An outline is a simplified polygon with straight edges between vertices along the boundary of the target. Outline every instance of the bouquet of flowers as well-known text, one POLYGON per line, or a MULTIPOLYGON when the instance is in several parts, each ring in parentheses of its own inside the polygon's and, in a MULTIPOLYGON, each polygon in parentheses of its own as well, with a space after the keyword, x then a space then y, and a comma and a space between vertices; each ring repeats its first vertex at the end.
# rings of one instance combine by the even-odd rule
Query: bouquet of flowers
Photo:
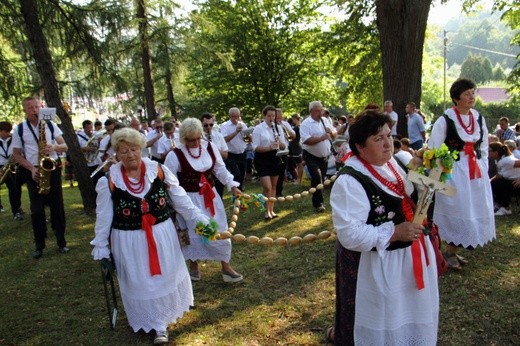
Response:
POLYGON ((203 241, 207 242, 215 240, 218 234, 218 226, 215 220, 214 219, 210 219, 209 223, 206 224, 201 221, 200 221, 196 224, 195 233, 200 235, 203 237, 203 241))
POLYGON ((452 153, 444 142, 439 148, 435 149, 426 149, 423 154, 423 165, 418 168, 417 172, 423 175, 428 176, 431 169, 436 168, 439 160, 440 164, 442 168, 442 173, 440 179, 441 182, 451 179, 451 174, 453 169, 453 165, 454 161, 458 158, 459 152, 455 150, 452 153))

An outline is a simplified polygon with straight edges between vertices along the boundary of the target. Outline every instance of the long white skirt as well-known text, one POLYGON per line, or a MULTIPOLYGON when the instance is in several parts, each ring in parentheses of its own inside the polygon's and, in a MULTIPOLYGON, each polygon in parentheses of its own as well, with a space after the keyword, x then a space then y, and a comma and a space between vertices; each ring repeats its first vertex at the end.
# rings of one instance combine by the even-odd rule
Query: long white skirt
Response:
POLYGON ((386 251, 381 255, 376 251, 362 252, 359 265, 356 293, 354 336, 356 345, 436 345, 439 313, 439 299, 437 273, 434 250, 430 241, 427 237, 425 241, 429 262, 427 267, 424 252, 422 250, 423 276, 425 287, 418 291, 413 273, 411 247, 390 251, 386 251))
POLYGON ((150 269, 146 236, 144 231, 125 231, 113 229, 112 234, 111 247, 114 258, 123 303, 129 324, 136 333, 140 328, 147 332, 154 330, 166 330, 168 324, 173 323, 187 311, 194 301, 190 277, 180 247, 172 221, 168 220, 153 226, 153 233, 157 249, 161 271, 160 275, 151 276, 150 269))
POLYGON ((464 247, 473 247, 482 246, 492 240, 496 237, 494 212, 493 207, 493 200, 490 182, 487 173, 487 165, 480 160, 477 161, 482 174, 482 178, 469 180, 469 171, 468 158, 466 154, 460 153, 460 160, 454 164, 452 179, 446 181, 446 184, 455 187, 457 191, 456 195, 452 197, 444 195, 440 193, 436 193, 435 198, 435 204, 433 220, 438 225, 441 238, 447 242, 452 242, 456 245, 461 245, 464 247))
MULTIPOLYGON (((207 242, 205 238, 195 233, 195 225, 191 222, 186 223, 182 216, 177 214, 179 224, 181 228, 187 227, 189 232, 190 244, 181 248, 185 259, 194 261, 199 260, 209 260, 229 262, 231 258, 232 245, 230 239, 207 242)), ((209 209, 205 208, 203 196, 196 192, 187 192, 194 205, 217 222, 218 228, 218 232, 221 233, 227 229, 228 225, 224 205, 222 200, 214 188, 213 189, 215 195, 213 202, 215 210, 215 215, 211 216, 209 209)))

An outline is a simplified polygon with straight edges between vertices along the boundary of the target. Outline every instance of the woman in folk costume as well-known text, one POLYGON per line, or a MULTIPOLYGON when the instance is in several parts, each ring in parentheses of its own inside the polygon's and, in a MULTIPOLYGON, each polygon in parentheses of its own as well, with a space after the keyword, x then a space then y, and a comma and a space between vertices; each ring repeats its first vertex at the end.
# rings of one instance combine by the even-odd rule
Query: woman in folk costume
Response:
POLYGON ((141 157, 141 151, 146 145, 145 139, 136 129, 124 128, 114 132, 111 137, 111 144, 119 161, 110 168, 108 177, 102 177, 96 185, 97 199, 95 238, 91 243, 94 247, 92 254, 95 260, 109 259, 112 251, 123 303, 129 324, 135 332, 141 329, 146 332, 157 331, 153 344, 164 344, 168 342, 167 326, 188 311, 193 302, 193 296, 191 282, 167 204, 168 195, 173 202, 175 210, 182 215, 191 225, 199 222, 208 223, 209 219, 192 202, 178 182, 177 178, 165 167, 161 167, 157 162, 141 157))
POLYGON ((336 254, 336 325, 327 329, 327 340, 339 345, 435 345, 437 338, 439 303, 437 272, 434 249, 428 237, 424 235, 422 226, 412 223, 414 205, 409 196, 413 190, 413 186, 393 157, 393 138, 391 134, 392 119, 376 110, 364 110, 350 127, 349 145, 353 154, 346 162, 332 188, 330 200, 332 208, 333 223, 337 233, 336 254))
MULTIPOLYGON (((187 118, 181 124, 179 134, 181 145, 168 154, 164 164, 178 177, 181 186, 185 189, 195 205, 216 221, 219 233, 227 230, 227 219, 222 199, 215 191, 213 178, 214 176, 236 196, 242 193, 238 188, 239 184, 233 180, 233 176, 226 168, 218 149, 213 143, 202 140, 203 129, 200 120, 193 118, 187 118)), ((225 282, 238 282, 243 279, 242 275, 236 272, 230 265, 231 253, 231 239, 210 241, 195 232, 195 228, 187 224, 191 243, 182 247, 185 259, 190 261, 190 275, 193 281, 201 280, 197 260, 216 260, 221 262, 222 268, 222 277, 225 282)), ((183 223, 183 217, 178 220, 182 229, 183 223)))
POLYGON ((495 224, 492 193, 488 173, 488 131, 484 118, 476 110, 472 109, 475 102, 475 85, 471 80, 459 79, 453 83, 450 89, 450 95, 455 105, 446 111, 434 124, 427 147, 438 148, 445 142, 451 151, 456 150, 460 152, 458 161, 454 163, 452 178, 445 182, 457 189, 456 195, 452 197, 436 193, 433 220, 438 225, 441 238, 447 242, 445 255, 451 269, 460 270, 466 260, 457 254, 458 247, 472 249, 478 246, 482 246, 495 238, 495 224))

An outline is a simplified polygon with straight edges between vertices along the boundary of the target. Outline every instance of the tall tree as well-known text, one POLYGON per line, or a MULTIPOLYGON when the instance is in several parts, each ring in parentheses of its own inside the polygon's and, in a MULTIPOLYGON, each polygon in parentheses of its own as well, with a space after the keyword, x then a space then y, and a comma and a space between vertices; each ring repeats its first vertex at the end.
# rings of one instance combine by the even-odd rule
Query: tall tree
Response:
POLYGON ((76 178, 81 181, 80 190, 84 205, 84 210, 90 212, 96 208, 95 195, 93 183, 89 176, 89 171, 84 157, 81 151, 71 120, 69 115, 63 106, 55 71, 52 59, 46 38, 43 33, 40 21, 39 11, 36 0, 20 0, 20 8, 24 20, 27 36, 33 51, 36 68, 40 76, 45 94, 47 104, 57 108, 57 114, 62 122, 61 126, 64 138, 69 148, 69 153, 76 165, 76 178))
POLYGON ((150 49, 150 41, 148 33, 147 5, 146 0, 137 0, 137 11, 138 29, 140 41, 141 53, 141 59, 143 75, 143 82, 145 98, 145 106, 146 108, 148 121, 151 121, 156 118, 155 97, 152 73, 152 61, 150 49))
POLYGON ((420 106, 422 85, 422 57, 428 16, 432 0, 417 1, 399 0, 376 0, 377 25, 379 30, 382 60, 383 82, 383 89, 384 99, 392 99, 395 111, 399 114, 398 133, 407 134, 406 122, 403 111, 407 102, 411 101, 420 106))

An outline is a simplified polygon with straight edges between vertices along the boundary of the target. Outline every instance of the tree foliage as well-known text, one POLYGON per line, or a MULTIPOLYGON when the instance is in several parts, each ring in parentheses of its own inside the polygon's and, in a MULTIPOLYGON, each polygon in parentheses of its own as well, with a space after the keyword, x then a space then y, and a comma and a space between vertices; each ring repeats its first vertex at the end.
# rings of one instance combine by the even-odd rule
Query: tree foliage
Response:
POLYGON ((474 81, 478 84, 482 84, 489 81, 493 79, 493 70, 489 59, 478 54, 476 55, 469 53, 466 59, 463 63, 461 67, 461 72, 459 77, 464 78, 470 79, 474 81))
POLYGON ((249 118, 257 117, 263 107, 267 104, 293 109, 301 108, 314 98, 329 102, 332 98, 327 95, 332 83, 336 83, 335 76, 328 77, 328 73, 322 67, 320 27, 312 23, 320 23, 320 14, 316 11, 319 6, 318 2, 312 0, 290 1, 266 1, 241 0, 234 2, 215 0, 210 0, 202 4, 198 12, 193 14, 190 41, 189 85, 194 99, 193 112, 204 110, 224 111, 233 106, 239 106, 249 118))

